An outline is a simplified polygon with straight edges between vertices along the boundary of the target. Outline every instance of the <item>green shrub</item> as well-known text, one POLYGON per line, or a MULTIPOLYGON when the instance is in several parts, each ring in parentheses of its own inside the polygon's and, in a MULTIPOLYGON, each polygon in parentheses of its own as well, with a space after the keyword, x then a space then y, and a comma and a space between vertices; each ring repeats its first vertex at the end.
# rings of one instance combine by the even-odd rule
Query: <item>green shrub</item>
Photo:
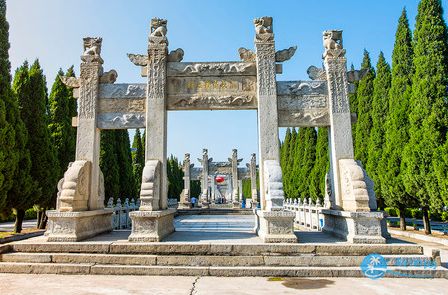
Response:
POLYGON ((442 213, 441 217, 442 221, 448 221, 448 211, 446 211, 442 213))
POLYGON ((422 219, 423 218, 423 214, 421 210, 419 209, 413 209, 411 210, 412 212, 412 218, 418 219, 422 219))
POLYGON ((397 210, 395 208, 391 207, 387 207, 383 210, 387 212, 388 212, 390 216, 397 216, 397 210))
POLYGON ((442 220, 441 218, 441 214, 438 212, 430 212, 429 214, 429 218, 432 220, 438 220, 438 221, 442 220))

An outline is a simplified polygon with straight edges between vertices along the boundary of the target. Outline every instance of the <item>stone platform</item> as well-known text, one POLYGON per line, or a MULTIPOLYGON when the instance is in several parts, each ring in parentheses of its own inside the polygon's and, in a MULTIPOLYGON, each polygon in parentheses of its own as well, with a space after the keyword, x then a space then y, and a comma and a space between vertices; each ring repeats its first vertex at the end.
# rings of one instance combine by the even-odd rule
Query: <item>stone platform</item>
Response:
MULTIPOLYGON (((440 266, 433 270, 413 267, 399 268, 392 266, 397 259, 418 259, 423 262, 433 260, 440 262, 437 250, 432 252, 419 245, 391 238, 387 244, 374 244, 354 245, 322 232, 294 232, 300 243, 278 243, 274 244, 262 243, 261 239, 252 232, 254 216, 194 216, 190 215, 176 217, 174 224, 177 230, 161 242, 143 243, 132 243, 127 241, 130 231, 115 231, 79 242, 47 242, 46 237, 39 237, 0 246, 0 273, 83 274, 124 275, 174 275, 219 276, 320 277, 364 277, 359 266, 366 255, 373 253, 382 254, 388 264, 388 269, 411 275, 432 275, 436 277, 446 277, 448 271, 440 266)), ((385 276, 396 277, 391 272, 385 276)))

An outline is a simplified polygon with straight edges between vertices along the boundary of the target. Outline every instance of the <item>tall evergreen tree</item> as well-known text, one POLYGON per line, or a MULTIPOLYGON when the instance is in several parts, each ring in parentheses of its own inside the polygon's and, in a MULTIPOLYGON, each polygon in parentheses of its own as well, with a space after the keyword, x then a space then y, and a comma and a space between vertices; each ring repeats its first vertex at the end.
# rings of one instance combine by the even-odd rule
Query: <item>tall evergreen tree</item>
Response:
MULTIPOLYGON (((412 96, 410 119, 410 140, 405 152, 405 162, 407 170, 405 184, 408 193, 418 196, 423 212, 423 217, 425 228, 425 233, 431 233, 428 214, 430 208, 441 208, 441 197, 434 166, 439 166, 433 161, 437 160, 437 150, 441 149, 446 140, 447 122, 448 56, 448 37, 447 28, 443 16, 443 9, 440 0, 423 0, 419 3, 414 36, 415 43, 414 56, 415 73, 413 77, 412 96)), ((446 171, 438 174, 446 175, 446 171)))
POLYGON ((368 157, 366 165, 366 170, 375 183, 375 190, 378 206, 383 207, 384 203, 384 199, 381 188, 382 186, 379 168, 382 158, 383 148, 385 144, 385 135, 386 129, 384 124, 389 115, 389 91, 391 83, 391 72, 389 64, 385 60, 383 52, 381 52, 377 63, 377 75, 374 81, 374 87, 372 109, 372 127, 367 147, 368 157))
POLYGON ((173 157, 173 154, 168 160, 167 158, 167 166, 168 188, 168 198, 173 199, 177 199, 179 200, 180 195, 183 189, 183 173, 182 168, 179 163, 177 158, 173 157))
MULTIPOLYGON (((27 146, 31 153, 31 177, 38 183, 38 188, 33 191, 34 201, 38 210, 55 207, 56 200, 55 189, 59 175, 59 166, 56 149, 51 141, 50 129, 48 129, 47 104, 47 91, 45 78, 39 64, 37 59, 29 69, 27 61, 23 65, 17 72, 13 87, 18 97, 19 106, 21 107, 21 116, 26 126, 29 136, 27 146), (16 76, 25 76, 28 75, 28 79, 23 84, 18 81, 23 81, 16 76)), ((46 218, 41 218, 37 227, 44 227, 46 222, 46 218)), ((40 218, 46 214, 40 214, 40 218)))
POLYGON ((370 69, 367 74, 359 83, 357 91, 358 109, 358 119, 356 125, 356 132, 354 145, 355 151, 355 158, 361 161, 365 165, 367 162, 368 157, 367 146, 370 133, 372 126, 372 119, 371 115, 372 111, 373 93, 373 84, 375 77, 375 71, 371 64, 369 53, 364 49, 364 56, 362 65, 362 69, 370 69))
POLYGON ((306 135, 306 127, 301 127, 295 137, 294 144, 295 142, 294 152, 290 154, 294 156, 293 161, 293 165, 290 180, 290 186, 291 184, 290 193, 292 198, 300 198, 301 194, 300 190, 303 179, 301 177, 304 175, 301 173, 304 162, 305 141, 306 135))
POLYGON ((137 129, 134 136, 132 148, 135 149, 132 153, 132 161, 133 169, 134 181, 136 189, 136 196, 139 197, 141 188, 142 178, 142 173, 144 166, 144 156, 143 151, 142 140, 140 136, 140 131, 141 130, 137 129))
POLYGON ((127 130, 123 129, 114 130, 115 134, 115 153, 117 157, 117 162, 119 171, 120 189, 120 194, 121 198, 133 198, 136 194, 136 189, 134 181, 132 161, 132 157, 131 153, 130 146, 129 134, 127 130))
POLYGON ((280 164, 282 169, 283 179, 283 184, 286 197, 287 196, 288 196, 287 192, 288 188, 287 176, 288 172, 287 169, 287 165, 289 154, 289 145, 291 138, 291 132, 290 128, 287 128, 285 138, 281 145, 280 152, 280 164))
POLYGON ((285 140, 284 148, 285 149, 284 156, 285 158, 284 163, 285 167, 285 171, 283 175, 284 179, 284 184, 285 196, 288 198, 294 198, 293 191, 294 187, 292 183, 293 178, 294 164, 295 150, 295 146, 297 135, 296 129, 292 127, 292 131, 287 145, 285 140))
POLYGON ((314 166, 311 171, 309 178, 309 193, 311 198, 315 201, 319 198, 322 202, 325 197, 325 176, 329 168, 328 131, 326 127, 319 127, 318 130, 316 148, 316 158, 314 166))
MULTIPOLYGON (((357 81, 353 83, 355 88, 355 92, 350 94, 349 95, 350 109, 351 113, 353 113, 357 114, 358 112, 358 105, 357 90, 359 86, 359 81, 357 81)), ((353 142, 355 142, 356 134, 356 124, 352 124, 352 136, 353 142)), ((351 70, 354 71, 355 69, 353 64, 351 64, 351 70)))
POLYGON ((72 126, 72 121, 73 113, 72 115, 71 105, 76 102, 72 95, 72 90, 61 82, 60 77, 64 75, 62 69, 60 69, 55 79, 49 98, 49 128, 51 133, 52 143, 56 147, 60 170, 59 178, 62 178, 67 168, 69 163, 74 161, 75 157, 76 135, 75 130, 72 126))
POLYGON ((7 193, 13 186, 15 173, 18 168, 20 153, 16 148, 16 137, 23 137, 18 128, 23 123, 20 117, 19 110, 11 89, 10 61, 8 52, 10 47, 9 40, 9 25, 6 19, 6 0, 0 0, 0 212, 7 212, 10 208, 6 205, 7 193))
POLYGON ((99 164, 104 176, 105 199, 106 203, 110 197, 114 198, 114 203, 120 197, 121 199, 120 190, 120 179, 118 161, 117 156, 115 152, 115 130, 102 130, 100 137, 100 159, 99 164))
MULTIPOLYGON (((35 200, 33 193, 37 188, 37 183, 32 178, 30 173, 31 169, 31 161, 29 148, 26 146, 28 141, 28 132, 20 114, 18 107, 17 96, 14 96, 15 99, 10 106, 9 111, 9 117, 16 127, 14 140, 15 144, 15 149, 19 154, 19 158, 18 169, 15 171, 13 179, 14 185, 8 193, 6 205, 7 208, 14 208, 16 215, 16 219, 14 232, 21 232, 24 215, 26 210, 33 206, 35 200)), ((26 87, 29 80, 28 71, 26 71, 25 75, 21 77, 21 81, 20 82, 25 84, 24 87, 26 87)))
POLYGON ((401 230, 406 230, 405 223, 405 209, 416 205, 415 199, 406 190, 404 186, 403 176, 406 172, 402 164, 403 160, 403 152, 409 140, 409 133, 410 125, 409 120, 410 104, 412 93, 413 59, 413 51, 412 36, 405 8, 403 10, 398 25, 392 58, 391 87, 389 93, 389 116, 385 124, 385 144, 383 150, 382 160, 379 163, 378 171, 381 181, 382 194, 387 205, 392 206, 399 209, 400 221, 401 230))
POLYGON ((146 140, 146 130, 145 128, 142 136, 142 150, 143 158, 143 162, 145 162, 146 158, 145 154, 146 140))
POLYGON ((316 154, 317 133, 314 127, 305 127, 305 135, 304 139, 305 141, 302 160, 302 163, 299 176, 300 182, 299 187, 298 187, 301 199, 307 199, 311 197, 309 188, 311 172, 315 164, 316 154))

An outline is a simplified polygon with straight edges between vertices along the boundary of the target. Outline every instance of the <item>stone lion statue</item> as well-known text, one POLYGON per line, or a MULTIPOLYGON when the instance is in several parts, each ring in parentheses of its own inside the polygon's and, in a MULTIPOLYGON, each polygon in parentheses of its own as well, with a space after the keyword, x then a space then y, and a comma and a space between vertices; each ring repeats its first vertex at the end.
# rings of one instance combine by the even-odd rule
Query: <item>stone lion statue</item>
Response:
POLYGON ((341 49, 343 48, 342 43, 342 31, 340 30, 329 30, 331 31, 327 31, 323 32, 323 44, 326 50, 337 49, 341 49))
POLYGON ((167 32, 167 20, 162 19, 158 18, 154 18, 151 20, 150 29, 150 36, 155 37, 165 37, 167 32))
POLYGON ((84 55, 95 55, 99 56, 101 52, 101 50, 102 38, 96 38, 88 37, 83 39, 83 45, 84 55))
POLYGON ((265 16, 263 17, 257 18, 253 20, 255 26, 256 34, 263 34, 272 33, 272 25, 273 21, 272 17, 269 17, 265 16))

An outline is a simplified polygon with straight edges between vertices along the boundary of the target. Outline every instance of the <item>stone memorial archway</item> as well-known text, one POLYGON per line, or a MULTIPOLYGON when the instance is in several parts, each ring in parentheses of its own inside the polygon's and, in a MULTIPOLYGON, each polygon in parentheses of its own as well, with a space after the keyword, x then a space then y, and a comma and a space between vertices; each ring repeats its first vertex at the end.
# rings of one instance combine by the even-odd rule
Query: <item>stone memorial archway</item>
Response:
POLYGON ((364 74, 358 71, 347 72, 345 53, 342 42, 342 31, 324 31, 324 69, 310 67, 309 72, 312 81, 277 82, 276 75, 282 71, 282 63, 294 55, 296 47, 275 52, 273 21, 271 17, 262 17, 254 20, 256 34, 254 42, 255 52, 241 47, 238 51, 241 61, 233 62, 181 62, 184 50, 180 49, 168 52, 167 21, 155 17, 151 22, 147 55, 127 54, 134 64, 141 67, 142 75, 147 77, 147 84, 114 84, 117 74, 114 70, 103 72, 101 53, 102 38, 85 38, 80 78, 61 77, 66 85, 75 88, 74 92, 79 99, 79 116, 76 123, 77 131, 76 161, 70 166, 59 184, 58 210, 48 212, 50 223, 47 233, 49 241, 78 241, 110 230, 110 209, 104 208, 104 186, 99 164, 99 141, 100 129, 128 128, 146 128, 145 159, 142 182, 140 210, 130 214, 133 225, 129 241, 142 242, 160 241, 174 230, 173 223, 174 209, 167 209, 167 185, 166 164, 167 142, 167 110, 215 110, 256 109, 258 113, 258 125, 260 176, 260 210, 255 210, 257 223, 256 232, 264 242, 297 242, 293 227, 294 213, 283 209, 284 198, 282 173, 280 165, 278 126, 328 126, 329 132, 331 165, 328 180, 327 210, 323 210, 326 230, 356 243, 385 243, 381 223, 384 218, 383 212, 370 212, 374 207, 374 195, 368 192, 363 169, 354 159, 348 94, 350 88, 348 82, 354 82, 364 74))

